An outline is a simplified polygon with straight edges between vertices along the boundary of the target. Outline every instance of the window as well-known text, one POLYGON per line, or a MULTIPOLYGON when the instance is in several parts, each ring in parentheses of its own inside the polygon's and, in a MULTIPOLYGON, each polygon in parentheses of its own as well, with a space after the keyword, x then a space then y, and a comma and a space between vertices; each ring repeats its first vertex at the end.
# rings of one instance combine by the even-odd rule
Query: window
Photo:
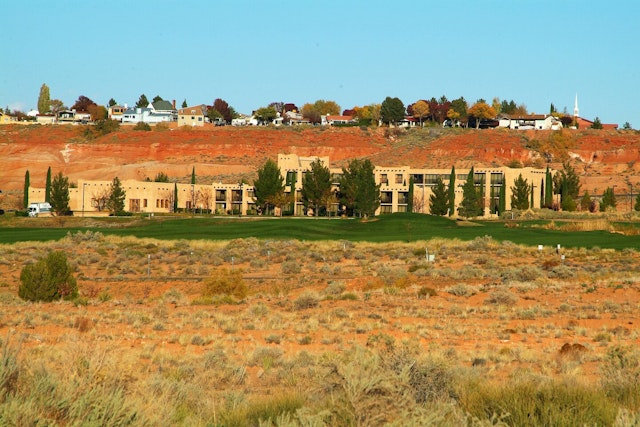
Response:
POLYGON ((398 184, 402 184, 403 182, 403 174, 396 174, 395 177, 395 183, 398 184))
POLYGON ((392 213, 392 206, 390 205, 381 205, 380 209, 380 213, 383 214, 387 214, 392 213))
POLYGON ((226 190, 216 190, 216 201, 226 201, 226 190))
POLYGON ((147 199, 143 199, 143 207, 146 208, 148 207, 148 201, 147 199))
POLYGON ((491 173, 491 185, 501 185, 503 181, 503 174, 501 173, 491 173))
POLYGON ((398 195, 398 204, 407 204, 408 202, 409 197, 408 196, 409 193, 407 192, 399 192, 398 195))
POLYGON ((383 203, 388 203, 388 204, 392 203, 392 192, 388 191, 385 191, 380 193, 380 202, 383 203))
POLYGON ((381 174, 380 177, 380 182, 384 184, 386 184, 388 183, 388 179, 387 174, 381 174))
POLYGON ((423 184, 424 182, 424 175, 422 174, 414 174, 412 175, 414 183, 415 184, 423 184))

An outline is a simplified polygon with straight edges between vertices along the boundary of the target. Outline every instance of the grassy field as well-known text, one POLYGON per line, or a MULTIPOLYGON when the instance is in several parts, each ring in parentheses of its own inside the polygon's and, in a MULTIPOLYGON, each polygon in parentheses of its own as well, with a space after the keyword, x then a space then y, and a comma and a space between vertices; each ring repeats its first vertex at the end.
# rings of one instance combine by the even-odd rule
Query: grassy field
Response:
POLYGON ((90 229, 108 235, 175 240, 186 239, 225 240, 254 237, 261 239, 292 239, 308 241, 329 240, 339 240, 373 242, 407 242, 428 240, 434 238, 460 239, 466 241, 489 235, 496 241, 510 241, 518 244, 551 246, 620 249, 629 248, 640 249, 640 240, 635 232, 623 234, 624 230, 639 230, 631 225, 609 223, 591 230, 570 225, 575 222, 567 221, 564 227, 549 220, 523 221, 457 221, 446 218, 413 214, 394 214, 374 218, 364 221, 355 219, 297 218, 215 218, 191 217, 187 218, 155 217, 151 219, 146 217, 89 219, 81 218, 47 218, 3 220, 0 224, 0 243, 13 243, 21 241, 39 241, 58 240, 67 234, 90 229))

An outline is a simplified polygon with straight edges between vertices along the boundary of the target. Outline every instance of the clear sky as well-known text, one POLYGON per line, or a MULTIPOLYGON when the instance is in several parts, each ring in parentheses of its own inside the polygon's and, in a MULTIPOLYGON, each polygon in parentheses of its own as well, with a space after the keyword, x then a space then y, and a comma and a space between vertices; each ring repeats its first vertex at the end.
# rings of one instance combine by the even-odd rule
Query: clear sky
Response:
POLYGON ((518 0, 400 1, 378 0, 265 1, 231 0, 123 0, 101 1, 62 0, 4 1, 0 10, 0 106, 26 111, 36 108, 40 85, 47 83, 52 98, 60 99, 70 107, 81 94, 102 105, 112 98, 121 104, 135 104, 141 94, 190 104, 212 104, 215 98, 225 99, 236 111, 247 114, 274 101, 291 102, 299 106, 320 99, 336 101, 342 109, 382 102, 386 96, 398 97, 407 105, 419 99, 464 97, 471 104, 481 97, 490 102, 494 97, 526 105, 531 113, 547 113, 551 103, 571 113, 577 93, 581 116, 591 120, 597 116, 605 123, 629 123, 640 129, 640 0, 518 0))

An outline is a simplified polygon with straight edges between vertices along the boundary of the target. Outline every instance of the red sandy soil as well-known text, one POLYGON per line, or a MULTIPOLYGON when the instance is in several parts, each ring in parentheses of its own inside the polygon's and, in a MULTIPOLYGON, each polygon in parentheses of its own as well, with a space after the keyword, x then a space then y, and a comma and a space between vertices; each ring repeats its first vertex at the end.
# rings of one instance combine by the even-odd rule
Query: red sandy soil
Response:
POLYGON ((164 172, 171 178, 188 180, 194 166, 200 182, 236 182, 243 178, 252 181, 256 171, 267 158, 275 159, 278 153, 293 153, 303 156, 329 156, 332 166, 343 166, 351 158, 370 158, 375 165, 443 168, 458 167, 504 166, 516 161, 526 166, 545 167, 549 159, 553 168, 562 168, 562 162, 570 158, 582 177, 583 189, 600 195, 606 187, 617 186, 617 193, 628 192, 628 181, 640 188, 640 133, 633 131, 580 130, 546 131, 470 130, 447 130, 435 128, 405 132, 386 129, 334 128, 282 128, 228 127, 139 131, 123 126, 117 132, 93 139, 83 137, 85 126, 29 126, 7 125, 0 127, 0 190, 19 191, 23 188, 25 172, 29 169, 31 185, 44 187, 48 166, 54 173, 63 172, 73 183, 79 179, 137 179, 154 178, 157 173, 164 172))

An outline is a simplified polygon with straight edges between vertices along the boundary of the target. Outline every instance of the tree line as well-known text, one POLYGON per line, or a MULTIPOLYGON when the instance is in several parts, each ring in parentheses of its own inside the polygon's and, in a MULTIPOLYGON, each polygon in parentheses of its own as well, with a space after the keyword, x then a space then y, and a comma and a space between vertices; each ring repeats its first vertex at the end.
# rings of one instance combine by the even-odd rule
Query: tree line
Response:
MULTIPOLYGON (((382 102, 342 109, 335 101, 321 99, 311 103, 304 103, 300 109, 296 104, 277 101, 257 108, 251 113, 259 122, 269 124, 278 116, 282 117, 285 125, 289 119, 286 113, 291 112, 298 113, 311 124, 320 124, 322 115, 341 115, 354 117, 354 125, 365 126, 382 124, 393 125, 409 117, 418 121, 420 125, 448 124, 449 126, 480 127, 482 123, 495 119, 500 113, 514 116, 530 114, 525 103, 517 103, 513 100, 502 100, 495 96, 490 102, 482 98, 471 104, 462 96, 452 100, 443 95, 439 97, 423 98, 406 105, 398 97, 386 97, 382 102)), ((207 115, 211 122, 223 122, 228 124, 241 115, 227 102, 220 98, 216 98, 211 105, 207 105, 207 115)), ((107 108, 118 104, 112 97, 105 106, 99 105, 82 94, 70 109, 89 112, 93 121, 106 120, 108 116, 107 108)), ((51 99, 49 87, 43 83, 38 99, 38 110, 40 114, 55 114, 68 108, 58 99, 51 99)), ((547 113, 558 118, 565 125, 575 125, 574 118, 565 107, 561 113, 552 102, 547 113)), ((141 108, 164 99, 157 94, 150 102, 143 92, 134 106, 141 108)), ((596 129, 603 128, 600 120, 597 116, 591 126, 596 129)), ((27 117, 23 112, 15 111, 11 114, 22 118, 27 117)), ((180 107, 185 108, 189 105, 185 98, 180 107)), ((632 129, 627 121, 622 129, 632 129)), ((11 115, 8 106, 4 111, 11 115)))

